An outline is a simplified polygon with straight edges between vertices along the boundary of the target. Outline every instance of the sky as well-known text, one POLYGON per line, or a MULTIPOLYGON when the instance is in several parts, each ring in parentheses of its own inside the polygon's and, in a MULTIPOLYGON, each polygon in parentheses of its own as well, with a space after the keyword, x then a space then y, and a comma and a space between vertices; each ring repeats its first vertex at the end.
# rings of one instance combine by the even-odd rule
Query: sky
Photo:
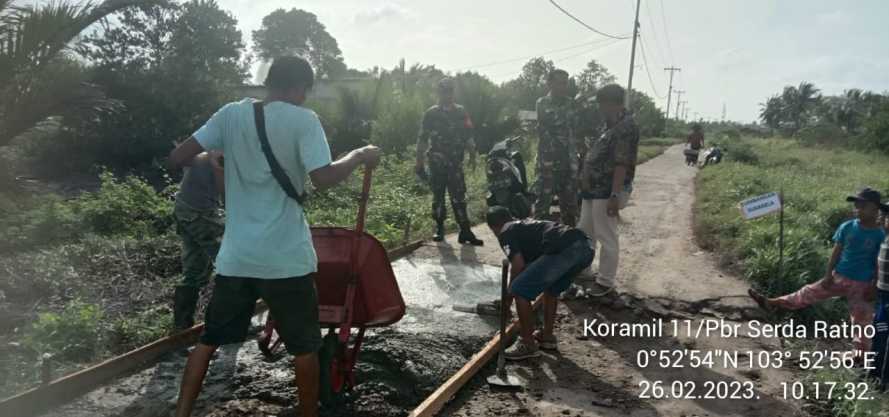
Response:
MULTIPOLYGON (((889 4, 883 1, 761 0, 734 1, 694 0, 642 0, 639 21, 645 58, 638 49, 633 86, 651 95, 661 108, 665 108, 669 77, 662 68, 673 65, 683 69, 674 77, 674 89, 684 90, 690 116, 720 120, 724 104, 728 120, 748 122, 758 118, 759 104, 788 85, 810 80, 826 94, 837 94, 850 87, 880 92, 889 91, 889 4)), ((278 8, 300 8, 315 13, 339 43, 348 66, 363 69, 379 66, 392 69, 401 58, 411 63, 433 64, 446 71, 473 69, 500 83, 516 77, 527 58, 543 55, 571 73, 578 73, 591 58, 601 63, 625 86, 628 78, 631 39, 616 41, 597 35, 559 12, 548 0, 219 0, 220 5, 234 13, 247 40, 265 15, 278 8)), ((614 35, 627 35, 632 31, 634 0, 556 0, 564 8, 597 30, 614 35)))
MULTIPOLYGON (((642 49, 638 48, 633 86, 653 97, 661 108, 666 107, 669 76, 662 68, 673 65, 682 68, 674 79, 673 88, 683 90, 690 116, 720 120, 725 105, 727 119, 744 122, 756 121, 761 103, 787 85, 811 81, 826 94, 836 94, 853 87, 880 92, 889 91, 889 3, 882 0, 829 1, 816 0, 641 0, 639 19, 642 49)), ((543 56, 575 75, 591 58, 606 66, 623 86, 628 80, 631 40, 612 40, 590 31, 561 13, 547 0, 218 0, 219 4, 235 16, 249 46, 252 31, 260 26, 262 17, 279 8, 300 8, 314 13, 338 41, 347 65, 354 68, 393 67, 403 58, 410 64, 432 64, 446 71, 474 70, 499 83, 516 77, 529 57, 543 56)), ((601 32, 621 36, 631 34, 635 7, 634 0, 556 0, 562 7, 601 32)), ((672 96, 671 116, 675 111, 676 95, 672 96)))

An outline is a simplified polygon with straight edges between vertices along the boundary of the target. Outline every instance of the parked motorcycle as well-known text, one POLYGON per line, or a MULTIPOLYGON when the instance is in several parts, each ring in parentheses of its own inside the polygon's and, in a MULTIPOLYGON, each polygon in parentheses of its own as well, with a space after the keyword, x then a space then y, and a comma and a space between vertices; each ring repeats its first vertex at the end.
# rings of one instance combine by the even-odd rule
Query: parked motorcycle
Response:
POLYGON ((702 167, 706 167, 708 165, 712 165, 720 163, 723 157, 723 152, 718 146, 714 146, 709 148, 704 152, 703 157, 704 158, 703 162, 702 167))
POLYGON ((521 136, 516 136, 504 140, 495 144, 487 155, 486 175, 488 184, 487 207, 498 206, 507 207, 516 218, 525 218, 530 216, 533 199, 533 194, 528 191, 528 184, 525 164, 521 153, 515 148, 521 140, 521 136))

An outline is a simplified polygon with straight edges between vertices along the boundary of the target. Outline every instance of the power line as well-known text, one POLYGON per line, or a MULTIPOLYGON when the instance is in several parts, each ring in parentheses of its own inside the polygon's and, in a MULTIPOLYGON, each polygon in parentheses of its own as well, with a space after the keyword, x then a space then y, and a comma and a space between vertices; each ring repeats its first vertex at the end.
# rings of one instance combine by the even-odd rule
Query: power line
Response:
POLYGON ((614 41, 608 39, 598 39, 598 40, 575 45, 553 50, 547 51, 533 55, 507 59, 507 60, 496 61, 484 64, 458 68, 453 71, 457 72, 493 66, 516 62, 525 60, 554 53, 562 52, 586 46, 598 44, 603 44, 614 41))
POLYGON ((656 97, 661 98, 659 99, 664 99, 665 97, 660 95, 657 90, 650 71, 645 51, 645 47, 644 38, 640 35, 640 43, 643 61, 645 69, 649 79, 650 85, 656 97))
POLYGON ((553 0, 549 0, 550 3, 563 13, 583 26, 589 30, 600 35, 614 39, 629 39, 631 36, 616 36, 605 33, 598 30, 587 24, 566 10, 553 0))
POLYGON ((601 45, 598 47, 593 48, 580 53, 564 57, 558 59, 552 61, 554 62, 561 62, 579 56, 585 55, 596 50, 609 46, 616 44, 618 42, 615 40, 610 40, 609 43, 601 45))
POLYGON ((651 9, 648 2, 646 0, 646 9, 649 22, 651 25, 651 29, 650 33, 655 43, 657 52, 662 64, 666 65, 666 59, 664 58, 663 51, 655 33, 656 33, 656 29, 654 24, 654 20, 652 16, 651 9))
POLYGON ((670 40, 667 28, 667 21, 666 21, 664 4, 663 0, 660 0, 661 9, 661 13, 663 24, 663 28, 668 49, 669 54, 671 58, 671 64, 675 64, 675 57, 674 57, 670 40))
MULTIPOLYGON (((555 63, 564 61, 570 59, 593 52, 597 50, 602 49, 615 44, 620 41, 608 39, 610 40, 605 40, 605 43, 591 48, 579 53, 565 56, 554 59, 550 59, 555 63)), ((516 73, 514 71, 509 71, 488 76, 492 78, 497 78, 503 76, 516 73)), ((536 55, 531 57, 537 57, 542 55, 536 55)))

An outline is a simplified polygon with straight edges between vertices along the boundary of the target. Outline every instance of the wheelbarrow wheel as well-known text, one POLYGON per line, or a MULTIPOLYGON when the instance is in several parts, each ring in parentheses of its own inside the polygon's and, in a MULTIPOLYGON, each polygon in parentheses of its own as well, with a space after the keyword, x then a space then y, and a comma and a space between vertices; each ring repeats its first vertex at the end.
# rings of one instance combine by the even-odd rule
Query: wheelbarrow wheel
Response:
POLYGON ((279 336, 277 337, 274 320, 270 317, 267 319, 263 330, 257 338, 257 344, 260 351, 267 360, 272 360, 277 358, 278 349, 282 342, 279 336))
POLYGON ((322 340, 322 345, 318 352, 320 370, 319 375, 319 400, 325 408, 331 408, 336 406, 341 403, 344 397, 343 392, 336 393, 333 388, 332 373, 332 369, 338 344, 338 339, 335 331, 329 331, 322 340))

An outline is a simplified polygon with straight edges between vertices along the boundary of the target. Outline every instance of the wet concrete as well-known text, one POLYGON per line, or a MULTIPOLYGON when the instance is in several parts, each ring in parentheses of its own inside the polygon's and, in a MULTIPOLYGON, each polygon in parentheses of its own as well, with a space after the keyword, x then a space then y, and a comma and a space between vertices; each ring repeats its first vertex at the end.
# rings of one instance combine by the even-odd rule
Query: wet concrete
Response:
MULTIPOLYGON (((498 326, 493 318, 453 311, 455 304, 470 305, 500 297, 500 275, 499 261, 502 256, 487 228, 478 227, 477 234, 488 241, 488 246, 478 248, 458 245, 453 235, 445 242, 425 245, 410 255, 394 262, 393 267, 407 305, 407 315, 393 327, 369 332, 361 351, 357 368, 358 385, 329 416, 404 416, 466 362, 498 326)), ((272 362, 265 361, 252 339, 242 344, 222 347, 211 365, 193 416, 263 416, 274 415, 295 404, 292 366, 287 358, 272 362)), ((46 414, 53 417, 131 417, 169 416, 173 413, 185 359, 172 353, 153 366, 92 391, 78 400, 46 414)), ((254 330, 258 330, 263 318, 258 316, 254 321, 254 330)))

